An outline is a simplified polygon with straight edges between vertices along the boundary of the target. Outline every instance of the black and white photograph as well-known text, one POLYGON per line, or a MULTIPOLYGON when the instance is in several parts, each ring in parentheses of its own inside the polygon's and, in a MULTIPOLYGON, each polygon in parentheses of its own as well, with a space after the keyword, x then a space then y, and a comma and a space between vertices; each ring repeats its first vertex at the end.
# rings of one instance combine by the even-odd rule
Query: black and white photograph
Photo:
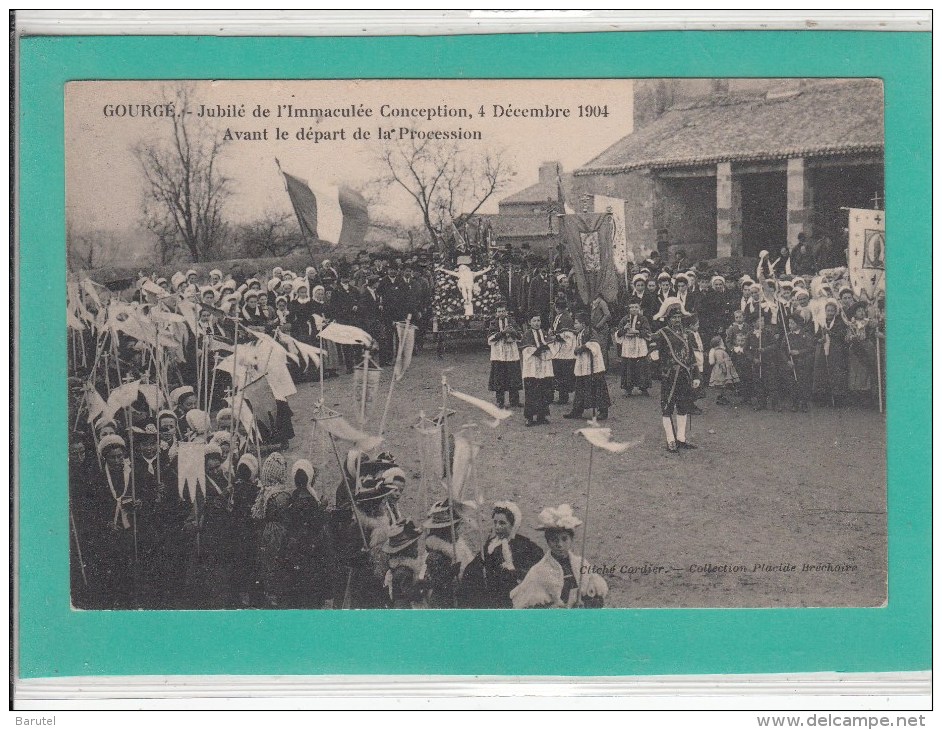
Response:
POLYGON ((866 78, 426 79, 405 80, 72 81, 65 90, 69 505, 71 603, 73 610, 688 608, 880 607, 887 601, 884 108, 883 82, 866 78))

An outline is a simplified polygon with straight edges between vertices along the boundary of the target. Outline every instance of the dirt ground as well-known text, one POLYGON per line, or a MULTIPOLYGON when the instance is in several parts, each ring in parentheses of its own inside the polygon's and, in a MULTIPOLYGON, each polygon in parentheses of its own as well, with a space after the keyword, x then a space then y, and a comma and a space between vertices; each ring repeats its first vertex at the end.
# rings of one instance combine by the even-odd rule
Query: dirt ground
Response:
MULTIPOLYGON (((700 404, 706 414, 693 418, 691 441, 700 448, 675 455, 665 451, 656 380, 649 397, 622 397, 616 373, 608 373, 613 404, 607 424, 615 441, 643 440, 621 455, 595 450, 588 516, 585 501, 590 447, 574 430, 583 424, 561 418, 567 406, 553 406, 549 426, 525 428, 522 409, 496 429, 487 427, 482 413, 452 398, 455 425, 477 421, 476 440, 481 446, 475 469, 488 500, 516 500, 524 514, 523 534, 543 545, 541 534, 533 529, 541 508, 569 502, 588 527, 585 557, 603 571, 610 588, 608 607, 873 607, 886 600, 887 529, 886 510, 886 431, 883 416, 871 410, 814 408, 807 414, 715 405, 712 392, 700 404)), ((419 462, 412 428, 421 409, 433 415, 441 405, 441 373, 446 369, 451 387, 490 401, 487 351, 448 352, 441 360, 428 350, 417 358, 394 392, 384 449, 391 450, 412 479, 401 502, 402 510, 420 522, 419 462)), ((292 442, 288 458, 312 457, 311 409, 318 399, 319 385, 304 383, 290 400, 298 437, 292 442)), ((354 416, 352 376, 342 375, 325 383, 326 402, 348 417, 354 416)), ((382 375, 379 403, 367 429, 376 432, 390 376, 389 368, 382 375)), ((335 460, 319 479, 331 496, 340 479, 335 460)), ((581 553, 582 528, 576 534, 576 550, 581 553)), ((480 545, 480 536, 471 532, 469 541, 480 545)))

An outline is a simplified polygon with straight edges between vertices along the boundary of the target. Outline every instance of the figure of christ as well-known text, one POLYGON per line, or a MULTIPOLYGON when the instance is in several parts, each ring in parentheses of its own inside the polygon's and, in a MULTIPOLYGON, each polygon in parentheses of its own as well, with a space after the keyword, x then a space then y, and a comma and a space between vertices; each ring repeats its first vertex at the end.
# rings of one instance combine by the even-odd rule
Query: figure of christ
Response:
POLYGON ((490 266, 479 271, 473 271, 465 264, 458 264, 457 271, 453 271, 444 268, 440 269, 445 273, 456 278, 459 291, 462 297, 464 308, 464 315, 469 317, 473 315, 473 309, 472 298, 474 291, 476 278, 490 271, 490 266))

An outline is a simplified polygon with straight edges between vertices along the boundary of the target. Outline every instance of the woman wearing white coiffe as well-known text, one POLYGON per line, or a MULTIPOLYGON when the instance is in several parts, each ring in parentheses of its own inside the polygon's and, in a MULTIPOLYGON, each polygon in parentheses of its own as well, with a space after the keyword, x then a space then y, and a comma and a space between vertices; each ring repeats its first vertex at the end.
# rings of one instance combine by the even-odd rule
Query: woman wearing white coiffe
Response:
POLYGON ((546 508, 540 513, 538 530, 543 531, 549 548, 542 560, 529 570, 520 585, 511 591, 510 595, 514 608, 571 608, 575 607, 598 608, 602 606, 609 590, 606 581, 592 570, 592 566, 571 550, 576 528, 583 524, 574 514, 570 505, 564 504, 554 508, 546 508))

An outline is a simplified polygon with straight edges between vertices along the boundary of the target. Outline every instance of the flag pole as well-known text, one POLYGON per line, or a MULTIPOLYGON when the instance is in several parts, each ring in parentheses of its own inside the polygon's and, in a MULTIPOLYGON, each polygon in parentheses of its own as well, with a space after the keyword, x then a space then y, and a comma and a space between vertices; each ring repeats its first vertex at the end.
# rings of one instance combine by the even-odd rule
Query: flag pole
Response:
MULTIPOLYGON (((398 344, 396 357, 382 416, 378 433, 381 438, 383 436, 396 380, 396 372, 400 363, 403 354, 405 341, 406 338, 400 337, 398 344)), ((411 325, 411 313, 408 313, 405 323, 405 333, 408 334, 408 329, 411 325)))
POLYGON ((875 331, 876 361, 877 382, 878 396, 878 407, 879 413, 883 414, 883 400, 882 377, 882 371, 880 359, 880 339, 875 331))
MULTIPOLYGON (((594 445, 590 442, 590 449, 587 480, 585 510, 583 525, 583 535, 580 558, 584 562, 587 542, 589 519, 590 495, 594 454, 595 449, 594 445)), ((577 605, 581 603, 582 595, 583 565, 579 565, 579 579, 577 589, 577 605)))
POLYGON ((354 495, 348 480, 348 475, 341 460, 334 435, 328 432, 330 438, 334 454, 340 468, 342 478, 351 506, 351 511, 358 528, 364 546, 364 550, 369 550, 369 544, 366 538, 364 530, 359 518, 358 511, 355 502, 354 495))
POLYGON ((88 582, 78 534, 73 514, 70 507, 69 516, 72 533, 75 541, 76 551, 76 555, 78 559, 83 582, 86 588, 88 587, 88 582))
MULTIPOLYGON (((451 447, 447 424, 447 405, 448 387, 447 376, 444 371, 441 376, 442 392, 442 424, 444 439, 444 452, 447 487, 450 528, 450 533, 454 563, 458 565, 457 548, 457 539, 455 527, 455 516, 453 491, 453 471, 451 447)), ((454 598, 454 605, 457 609, 458 597, 456 592, 454 598)), ((459 584, 461 580, 459 572, 459 584)))
POLYGON ((231 413, 230 420, 230 449, 228 475, 227 474, 231 488, 230 490, 229 505, 231 509, 234 505, 234 492, 233 479, 235 467, 235 436, 237 425, 237 421, 234 407, 236 394, 236 373, 238 369, 238 363, 237 359, 240 316, 240 310, 237 306, 236 310, 234 338, 233 341, 233 360, 230 391, 231 395, 229 404, 231 413))
POLYGON ((320 401, 322 405, 325 401, 324 384, 324 370, 326 355, 323 344, 323 340, 320 329, 318 332, 318 339, 320 352, 319 373, 320 401))

